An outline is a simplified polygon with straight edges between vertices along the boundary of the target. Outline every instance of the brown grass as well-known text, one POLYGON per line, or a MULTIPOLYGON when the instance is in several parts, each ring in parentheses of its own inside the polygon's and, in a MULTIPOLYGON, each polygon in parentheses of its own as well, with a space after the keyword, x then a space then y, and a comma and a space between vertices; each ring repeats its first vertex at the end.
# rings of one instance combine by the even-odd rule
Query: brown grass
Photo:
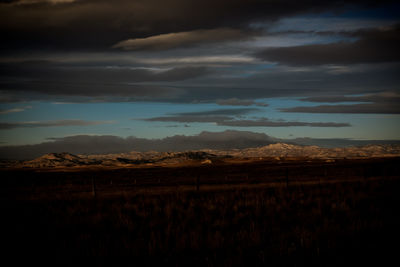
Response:
POLYGON ((395 255, 398 246, 400 218, 398 212, 400 201, 400 179, 396 172, 399 160, 390 159, 365 162, 345 162, 327 166, 319 164, 308 166, 302 162, 289 166, 243 165, 217 166, 209 176, 205 176, 211 167, 165 169, 101 172, 96 175, 98 191, 95 198, 91 193, 91 178, 94 173, 72 173, 4 172, 1 207, 2 211, 4 254, 17 265, 25 263, 58 266, 136 266, 148 265, 237 266, 333 266, 353 264, 387 264, 395 255), (200 175, 202 182, 200 190, 196 191, 194 174, 200 175), (291 182, 286 186, 284 169, 290 167, 291 182), (365 171, 356 176, 356 169, 365 171), (325 168, 332 168, 326 175, 325 168), (335 172, 342 175, 335 178, 335 172))

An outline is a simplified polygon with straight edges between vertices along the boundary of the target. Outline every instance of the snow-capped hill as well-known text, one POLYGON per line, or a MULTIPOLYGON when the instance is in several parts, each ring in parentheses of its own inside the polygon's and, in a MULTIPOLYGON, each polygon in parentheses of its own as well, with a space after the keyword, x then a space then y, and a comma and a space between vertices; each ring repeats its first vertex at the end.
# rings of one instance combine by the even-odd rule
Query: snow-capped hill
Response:
POLYGON ((63 153, 52 153, 46 154, 36 159, 29 161, 24 162, 23 166, 28 167, 43 167, 74 166, 84 164, 83 159, 78 156, 65 152, 61 152, 63 153))
POLYGON ((277 144, 272 144, 262 147, 262 149, 271 150, 271 149, 280 150, 290 150, 299 148, 301 146, 295 145, 284 143, 275 143, 277 144))
MULTIPOLYGON (((230 158, 244 159, 257 158, 274 158, 278 160, 286 158, 334 159, 341 158, 360 158, 383 157, 400 157, 400 145, 371 145, 359 147, 333 148, 324 148, 316 146, 305 146, 283 143, 277 143, 255 148, 238 149, 228 150, 203 150, 176 152, 158 152, 154 151, 144 152, 135 152, 116 154, 88 155, 74 155, 66 152, 60 153, 53 153, 47 154, 33 160, 15 163, 10 163, 10 166, 38 168, 55 167, 70 167, 91 166, 114 167, 126 167, 150 165, 169 166, 187 164, 199 164, 207 162, 209 164, 230 158)), ((8 166, 4 162, 3 166, 8 166)))
POLYGON ((63 152, 61 153, 52 153, 46 154, 38 158, 37 160, 71 160, 69 161, 78 160, 82 159, 78 156, 71 154, 67 152, 63 152))

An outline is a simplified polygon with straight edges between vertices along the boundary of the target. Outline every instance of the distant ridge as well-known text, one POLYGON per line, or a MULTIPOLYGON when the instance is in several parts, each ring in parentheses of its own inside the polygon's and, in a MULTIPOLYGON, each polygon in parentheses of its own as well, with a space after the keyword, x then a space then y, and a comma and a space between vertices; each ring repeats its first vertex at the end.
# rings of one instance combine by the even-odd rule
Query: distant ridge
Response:
POLYGON ((333 148, 323 148, 316 146, 304 146, 282 143, 277 143, 255 148, 224 150, 207 150, 176 152, 158 152, 154 151, 146 152, 138 152, 134 151, 127 153, 110 154, 88 155, 75 155, 66 152, 60 153, 48 153, 33 160, 12 162, 2 167, 48 168, 61 167, 76 167, 91 166, 114 167, 145 166, 143 165, 158 166, 166 166, 192 164, 212 164, 215 162, 221 162, 233 160, 250 159, 265 159, 280 160, 290 158, 299 158, 322 159, 329 160, 333 159, 354 158, 391 157, 400 157, 400 145, 369 145, 361 147, 333 148))
POLYGON ((50 138, 49 141, 34 145, 8 146, 0 146, 0 159, 31 160, 49 153, 60 153, 64 151, 77 155, 81 154, 85 154, 89 155, 129 153, 131 151, 144 152, 149 151, 168 152, 176 152, 202 150, 226 150, 256 148, 278 143, 282 143, 305 146, 314 145, 326 148, 330 148, 373 145, 386 145, 395 144, 400 145, 400 141, 396 140, 362 140, 340 139, 317 139, 309 138, 281 139, 275 138, 263 133, 259 133, 244 131, 227 130, 222 132, 201 132, 200 134, 191 136, 177 135, 160 139, 149 139, 133 137, 121 138, 121 137, 106 135, 100 136, 84 135, 80 135, 61 138, 50 138))
POLYGON ((62 152, 60 153, 50 153, 42 156, 37 159, 40 160, 52 160, 56 161, 69 160, 69 161, 80 160, 80 157, 77 156, 67 152, 62 152))
POLYGON ((329 148, 342 147, 358 146, 375 145, 400 145, 400 140, 361 140, 349 139, 327 138, 296 138, 289 141, 294 144, 312 146, 312 145, 329 148))
POLYGON ((80 157, 67 152, 63 152, 61 153, 52 153, 46 154, 36 159, 24 162, 23 165, 26 167, 51 167, 64 166, 68 167, 73 166, 82 165, 82 160, 80 157))

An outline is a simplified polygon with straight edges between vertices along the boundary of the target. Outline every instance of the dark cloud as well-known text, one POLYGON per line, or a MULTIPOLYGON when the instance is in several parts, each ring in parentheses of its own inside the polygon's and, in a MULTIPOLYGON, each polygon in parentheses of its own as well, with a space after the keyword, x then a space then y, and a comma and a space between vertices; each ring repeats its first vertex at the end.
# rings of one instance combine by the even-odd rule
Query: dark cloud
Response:
POLYGON ((249 100, 234 98, 230 98, 228 99, 221 99, 216 101, 216 104, 224 106, 226 105, 231 106, 250 106, 254 105, 259 106, 266 107, 269 105, 265 103, 256 102, 253 100, 249 100))
POLYGON ((75 65, 62 64, 55 62, 44 61, 24 62, 14 63, 6 63, 0 64, 0 76, 3 79, 11 79, 16 80, 20 79, 41 82, 47 82, 56 81, 61 83, 65 82, 74 83, 94 83, 100 80, 104 83, 123 83, 146 82, 155 82, 164 81, 169 82, 176 81, 180 81, 206 75, 210 72, 206 67, 200 66, 189 66, 166 69, 144 68, 134 68, 126 66, 121 67, 117 66, 95 66, 75 65))
POLYGON ((271 121, 266 118, 261 118, 256 120, 232 120, 217 122, 217 124, 223 126, 246 127, 292 127, 296 126, 317 127, 348 127, 352 126, 348 123, 323 122, 311 122, 289 121, 271 121))
MULTIPOLYGON (((336 67, 296 67, 278 66, 267 70, 263 70, 249 77, 223 77, 216 68, 188 68, 190 74, 181 75, 181 78, 196 76, 192 72, 199 72, 199 78, 177 81, 119 82, 117 76, 123 81, 144 79, 140 77, 141 70, 131 71, 133 77, 129 77, 130 70, 122 70, 127 75, 120 75, 118 70, 109 69, 112 74, 106 74, 107 68, 94 75, 82 76, 77 71, 73 71, 68 75, 61 71, 51 70, 54 66, 43 68, 48 70, 48 73, 33 69, 41 67, 34 63, 32 67, 18 67, 18 69, 6 71, 0 71, 0 102, 15 102, 25 100, 48 100, 64 102, 119 101, 137 101, 143 100, 194 103, 211 102, 232 98, 250 100, 275 97, 311 97, 338 94, 344 95, 374 93, 381 91, 388 91, 399 92, 398 84, 400 83, 400 64, 390 63, 392 64, 375 64, 371 66, 360 65, 349 67, 342 66, 339 73, 336 67), (29 73, 31 69, 33 73, 39 72, 37 80, 34 75, 29 73), (71 73, 77 73, 76 78, 71 73)), ((146 70, 143 76, 154 74, 159 81, 163 75, 151 70, 146 70)), ((184 73, 185 67, 181 67, 177 73, 184 73)))
POLYGON ((184 116, 207 116, 224 115, 235 116, 247 114, 253 112, 260 110, 256 108, 236 108, 234 109, 220 109, 204 111, 194 112, 189 112, 177 113, 177 115, 184 116))
POLYGON ((371 99, 364 96, 360 97, 361 96, 354 96, 334 95, 328 95, 326 96, 320 96, 308 97, 300 99, 301 101, 310 102, 320 102, 329 103, 348 102, 363 102, 368 101, 366 102, 371 102, 371 99))
POLYGON ((359 31, 352 35, 360 39, 353 42, 343 42, 324 44, 317 44, 287 47, 269 48, 255 54, 258 58, 269 61, 290 65, 312 65, 335 64, 381 63, 382 62, 396 62, 400 61, 400 53, 398 47, 400 47, 400 27, 397 26, 389 29, 378 29, 359 31))
MULTIPOLYGON (((46 100, 72 102, 115 101, 154 101, 194 103, 217 102, 222 105, 246 105, 253 101, 255 106, 267 105, 254 101, 260 98, 293 96, 298 97, 334 93, 364 93, 379 90, 398 90, 397 85, 400 79, 399 67, 394 65, 389 69, 380 70, 350 71, 346 73, 329 73, 324 69, 316 68, 305 71, 288 71, 278 65, 267 70, 253 67, 260 62, 249 55, 252 51, 244 51, 243 47, 230 48, 226 45, 214 44, 191 50, 157 51, 146 52, 142 49, 170 48, 204 43, 246 38, 254 34, 249 23, 261 21, 266 26, 273 20, 306 12, 317 12, 341 8, 349 4, 373 5, 374 1, 277 1, 244 0, 200 1, 168 0, 162 2, 154 0, 140 1, 117 0, 112 2, 104 0, 68 1, 59 5, 53 1, 12 1, 0 4, 0 32, 5 38, 0 44, 2 56, 0 67, 0 102, 11 102, 37 100, 46 100), (141 51, 137 53, 120 51, 111 47, 119 43, 141 51), (4 63, 8 59, 13 61, 34 57, 46 59, 50 58, 55 61, 24 61, 17 63, 4 63), (162 38, 166 43, 152 46, 151 42, 162 38), (224 50, 233 49, 230 57, 224 50), (134 54, 142 60, 137 63, 134 54), (233 64, 241 64, 239 70, 233 64)), ((387 38, 390 30, 351 33, 361 41, 387 38)))
POLYGON ((176 128, 183 127, 188 128, 191 126, 187 124, 183 124, 185 125, 170 125, 164 126, 162 127, 172 128, 176 128))
MULTIPOLYGON (((92 50, 107 49, 118 42, 129 39, 142 38, 164 34, 225 27, 242 28, 250 22, 256 20, 265 20, 270 21, 281 17, 308 12, 319 12, 327 10, 338 9, 351 4, 370 5, 377 1, 353 0, 344 2, 339 0, 322 1, 306 0, 301 1, 249 0, 222 0, 218 1, 210 0, 197 1, 177 0, 151 0, 141 1, 119 0, 112 1, 104 0, 87 0, 83 1, 66 1, 60 4, 53 4, 58 1, 10 1, 0 3, 0 36, 7 36, 0 45, 3 51, 19 49, 33 49, 92 50)), ((379 1, 383 3, 392 1, 379 1)))
POLYGON ((364 102, 379 103, 383 103, 390 104, 399 103, 400 99, 400 94, 398 94, 394 92, 382 92, 384 93, 371 94, 355 96, 333 95, 310 97, 303 98, 301 99, 302 101, 311 102, 323 102, 328 103, 349 102, 364 102))
POLYGON ((382 103, 372 103, 368 104, 364 104, 342 105, 328 105, 310 106, 287 108, 283 108, 279 110, 285 112, 308 113, 339 113, 343 114, 347 113, 352 114, 350 113, 357 114, 400 114, 400 108, 398 104, 392 104, 390 105, 382 103))
POLYGON ((119 48, 125 50, 162 50, 181 47, 186 47, 199 45, 208 42, 219 42, 244 39, 251 37, 251 33, 235 29, 223 28, 217 28, 219 29, 202 30, 198 30, 186 32, 170 33, 143 38, 130 39, 122 41, 114 45, 113 48, 119 48))
POLYGON ((363 103, 349 104, 331 105, 307 106, 308 107, 301 106, 297 107, 280 109, 281 111, 286 112, 313 113, 346 113, 363 114, 361 113, 370 114, 400 114, 400 108, 398 104, 400 100, 400 94, 393 92, 385 92, 381 93, 353 96, 344 96, 342 95, 330 96, 307 97, 300 100, 310 102, 329 103, 352 102, 365 102, 363 103))
POLYGON ((0 82, 0 84, 4 89, 0 95, 0 102, 15 102, 41 100, 64 102, 89 103, 96 102, 121 102, 146 101, 170 101, 178 98, 179 95, 183 93, 181 89, 172 87, 151 85, 135 84, 109 84, 100 82, 87 84, 85 83, 62 82, 52 81, 47 82, 41 81, 21 82, 15 83, 0 82))
POLYGON ((255 104, 256 106, 265 107, 269 106, 269 104, 260 102, 255 102, 255 104))
POLYGON ((229 99, 225 99, 216 101, 216 104, 221 105, 241 106, 250 106, 255 104, 254 100, 243 100, 236 98, 231 98, 229 99))
POLYGON ((0 64, 0 83, 2 91, 11 95, 5 99, 17 98, 17 92, 28 92, 52 95, 79 96, 111 96, 116 97, 121 96, 132 97, 136 99, 152 98, 156 97, 166 99, 178 96, 181 90, 168 86, 139 84, 145 82, 169 82, 185 80, 207 75, 210 71, 205 67, 201 67, 190 66, 167 69, 160 69, 98 66, 94 67, 61 65, 53 62, 22 62, 18 63, 0 64))
POLYGON ((237 109, 221 109, 205 111, 193 112, 176 113, 169 116, 154 117, 145 119, 143 120, 149 121, 172 122, 188 123, 192 122, 209 123, 217 123, 222 122, 233 119, 233 116, 238 116, 247 114, 259 110, 255 108, 239 108, 237 109))
POLYGON ((346 123, 324 122, 309 122, 287 121, 282 120, 276 121, 271 121, 267 118, 260 118, 251 120, 245 119, 236 119, 257 109, 245 108, 240 109, 224 109, 207 111, 195 112, 180 113, 169 116, 153 117, 144 120, 149 121, 189 123, 195 122, 198 123, 214 123, 220 126, 245 127, 286 127, 297 126, 320 127, 348 127, 352 125, 346 123))
POLYGON ((113 123, 110 121, 96 121, 74 120, 54 120, 52 121, 40 121, 18 122, 0 122, 0 130, 5 130, 17 128, 27 128, 48 127, 72 126, 88 126, 104 124, 109 123, 113 123))
POLYGON ((320 96, 338 94, 346 95, 357 94, 375 93, 378 91, 388 91, 399 92, 398 84, 400 83, 400 65, 396 63, 384 64, 356 65, 348 67, 342 65, 339 72, 337 67, 329 66, 314 66, 300 67, 278 66, 265 70, 259 72, 249 77, 228 78, 220 77, 209 77, 203 80, 194 83, 186 82, 174 85, 177 88, 183 89, 185 93, 181 94, 177 100, 183 102, 193 102, 193 100, 204 101, 212 101, 216 99, 236 98, 241 99, 252 99, 278 97, 303 97, 320 96))
POLYGON ((1 110, 0 108, 0 115, 7 114, 11 113, 22 112, 28 109, 30 109, 33 107, 31 106, 25 106, 21 107, 18 107, 9 109, 5 109, 1 110))
POLYGON ((63 4, 75 2, 80 0, 3 0, 2 2, 12 3, 16 5, 26 5, 43 4, 63 4))
POLYGON ((144 120, 155 122, 155 121, 162 122, 171 122, 190 123, 195 123, 193 122, 200 123, 217 123, 226 121, 232 119, 232 117, 226 116, 199 116, 183 115, 180 115, 176 116, 170 116, 154 117, 146 119, 144 120))

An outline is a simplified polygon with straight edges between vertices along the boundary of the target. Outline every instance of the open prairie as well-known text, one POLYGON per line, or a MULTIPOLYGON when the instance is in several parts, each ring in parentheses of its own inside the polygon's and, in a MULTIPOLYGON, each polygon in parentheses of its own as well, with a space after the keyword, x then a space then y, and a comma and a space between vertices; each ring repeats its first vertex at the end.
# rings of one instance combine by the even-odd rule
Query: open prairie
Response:
POLYGON ((302 266, 386 263, 395 256, 399 233, 400 217, 398 211, 400 200, 399 157, 385 159, 337 160, 333 162, 294 160, 277 162, 267 161, 245 161, 241 163, 223 163, 200 166, 160 167, 120 169, 82 169, 78 171, 34 169, 2 170, 1 203, 3 242, 7 246, 2 252, 17 265, 24 263, 61 266, 95 265, 99 266, 132 265, 171 265, 224 266, 241 265, 302 266))

